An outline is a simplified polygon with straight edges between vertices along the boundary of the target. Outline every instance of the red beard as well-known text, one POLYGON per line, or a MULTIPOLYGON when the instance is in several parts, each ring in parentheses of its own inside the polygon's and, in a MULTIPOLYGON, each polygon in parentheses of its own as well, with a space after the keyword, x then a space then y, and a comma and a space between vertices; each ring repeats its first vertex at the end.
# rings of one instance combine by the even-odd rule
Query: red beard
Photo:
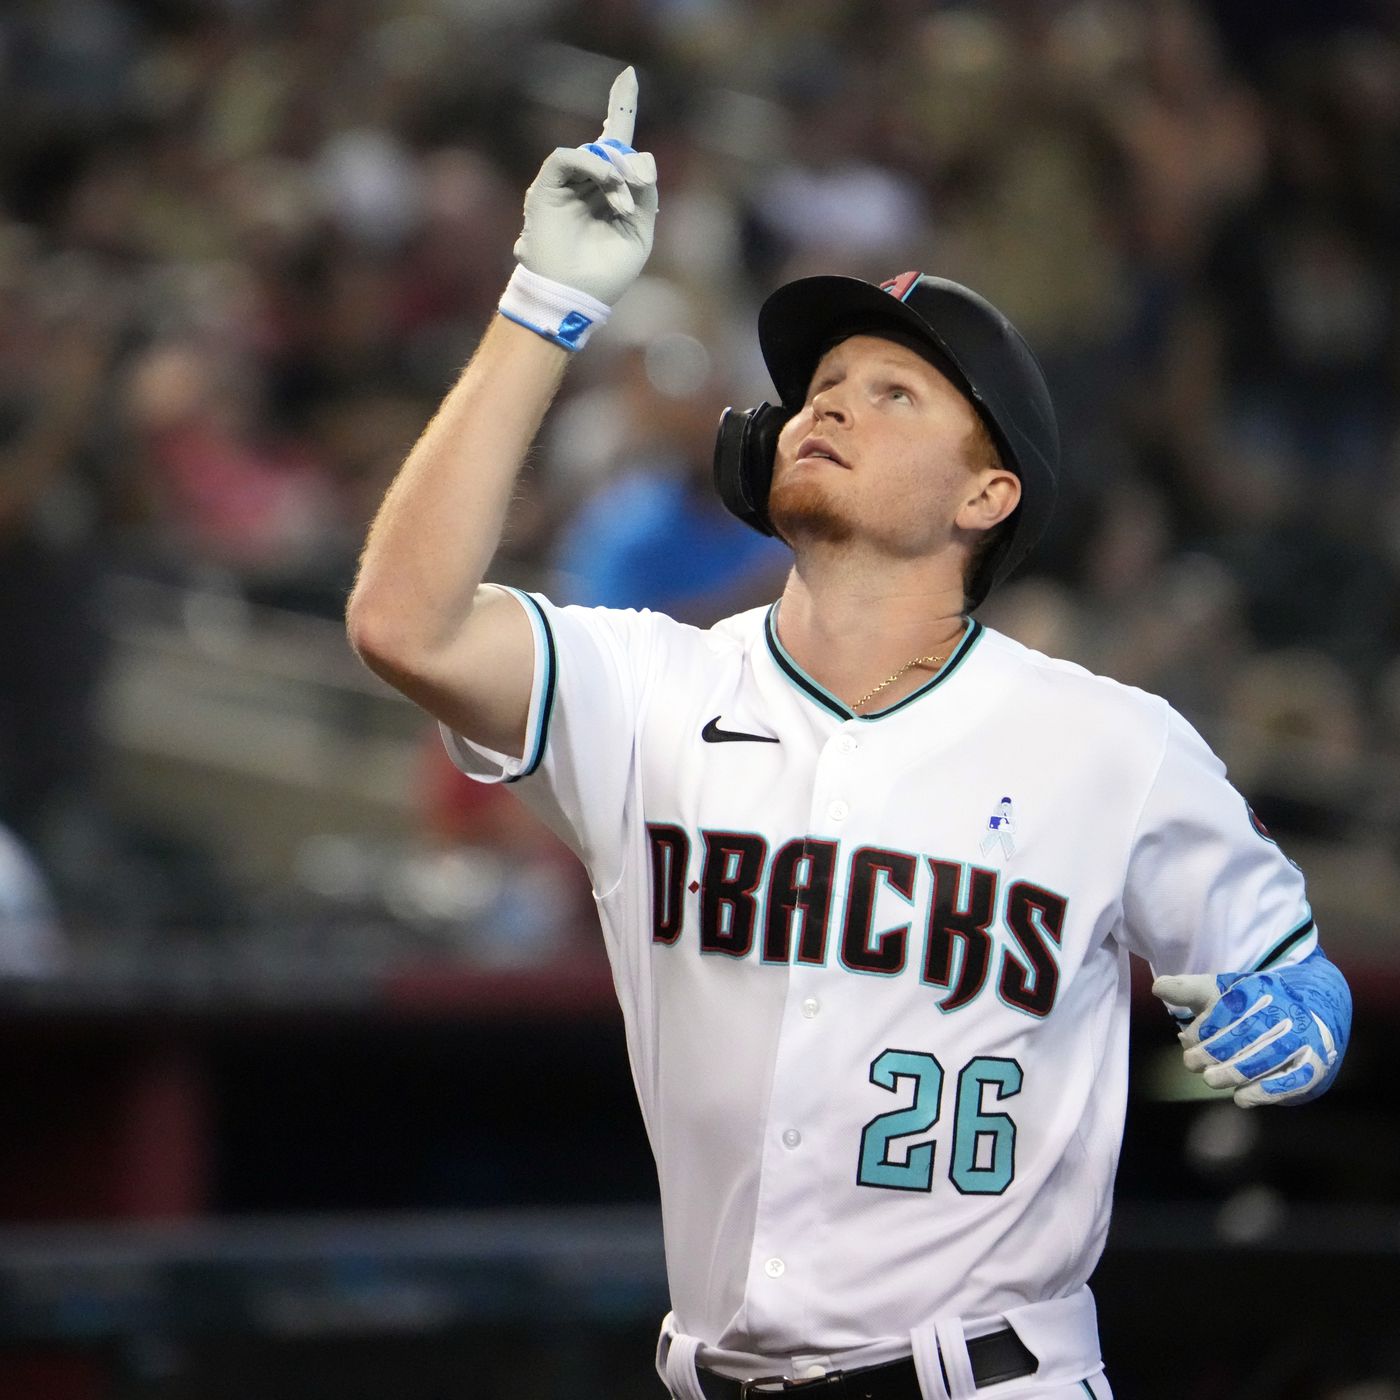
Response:
POLYGON ((852 522, 838 510, 830 495, 819 482, 788 474, 781 482, 775 483, 770 492, 768 503, 768 514, 780 537, 791 546, 798 541, 813 543, 842 544, 850 540, 854 533, 852 522))

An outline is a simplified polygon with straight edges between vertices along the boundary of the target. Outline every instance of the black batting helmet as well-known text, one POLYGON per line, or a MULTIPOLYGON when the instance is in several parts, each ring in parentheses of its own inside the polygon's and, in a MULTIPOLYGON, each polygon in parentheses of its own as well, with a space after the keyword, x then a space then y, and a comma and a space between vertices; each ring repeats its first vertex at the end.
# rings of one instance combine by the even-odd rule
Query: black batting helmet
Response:
POLYGON ((916 345, 969 401, 990 432, 1006 465, 1021 481, 1023 496, 997 541, 981 559, 967 590, 973 607, 1021 563, 1045 530, 1055 502, 1059 456, 1058 428, 1045 376, 1032 350, 1007 318, 978 293, 944 278, 909 272, 880 285, 840 276, 808 277, 782 286, 767 299, 759 314, 759 343, 781 404, 744 411, 727 409, 721 419, 714 463, 716 488, 729 510, 764 535, 775 533, 766 509, 777 439, 783 423, 804 404, 811 377, 822 354, 838 339, 857 334, 887 335, 916 345))

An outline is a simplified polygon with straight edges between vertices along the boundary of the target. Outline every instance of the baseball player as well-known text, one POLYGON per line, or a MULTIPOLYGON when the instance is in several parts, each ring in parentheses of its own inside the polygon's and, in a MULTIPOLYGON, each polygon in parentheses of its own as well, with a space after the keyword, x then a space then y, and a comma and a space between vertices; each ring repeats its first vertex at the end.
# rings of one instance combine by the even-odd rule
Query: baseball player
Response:
MULTIPOLYGON (((672 1309, 662 1325, 657 1368, 677 1400, 736 1400, 771 1393, 909 1400, 980 1395, 1108 1400, 1088 1279, 1104 1242, 1125 1103, 1130 951, 1148 958, 1181 1028, 1188 1066, 1244 1104, 1299 1103, 1326 1089, 1346 1047, 1351 1006, 1345 981, 1320 950, 1301 874, 1257 824, 1208 747, 1164 701, 1028 650, 969 615, 1033 544, 1052 503, 1059 454, 1051 402, 1037 360, 1003 316, 966 287, 912 272, 881 286, 820 276, 781 287, 762 308, 758 334, 780 404, 725 416, 717 450, 716 483, 733 511, 791 545, 794 565, 780 601, 701 630, 649 612, 557 607, 545 598, 483 583, 520 464, 566 368, 646 262, 657 209, 655 162, 632 147, 637 82, 629 68, 616 82, 600 138, 550 155, 527 195, 516 270, 476 354, 405 463, 372 527, 348 617, 353 643, 370 666, 439 719, 457 765, 482 781, 506 781, 571 843, 589 870, 625 1023, 635 1085, 659 1171, 672 1309)), ((548 1085, 522 1086, 548 1112, 548 1085)))

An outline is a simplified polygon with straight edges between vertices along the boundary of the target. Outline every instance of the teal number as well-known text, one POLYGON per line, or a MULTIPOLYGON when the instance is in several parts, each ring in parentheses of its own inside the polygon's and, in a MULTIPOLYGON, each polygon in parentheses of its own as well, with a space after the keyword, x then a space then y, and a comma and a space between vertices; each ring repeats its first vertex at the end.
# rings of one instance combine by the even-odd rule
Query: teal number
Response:
POLYGON ((985 1090, 993 1088, 997 1102, 1014 1096, 1022 1090, 1022 1069, 1015 1060, 979 1056, 968 1063, 959 1074, 950 1168, 950 1176, 956 1188, 964 1194, 1000 1195, 1014 1179, 1016 1126, 1009 1114, 985 1111, 985 1090))
POLYGON ((881 1114, 866 1125, 862 1133, 858 1184, 897 1190, 929 1191, 932 1183, 934 1144, 922 1143, 909 1147, 903 1161, 889 1161, 890 1145, 894 1140, 928 1131, 938 1121, 944 1072, 938 1061, 930 1054, 887 1049, 871 1063, 870 1082, 892 1092, 896 1090, 899 1079, 913 1079, 915 1088, 913 1105, 881 1114))
MULTIPOLYGON (((931 1190, 935 1145, 929 1141, 908 1147, 902 1160, 890 1160, 892 1142, 929 1131, 939 1120, 944 1072, 936 1057, 922 1052, 887 1049, 870 1064, 870 1082, 895 1093, 902 1078, 915 1082, 913 1105, 881 1114, 867 1124, 862 1133, 857 1184, 888 1189, 926 1191, 931 1190)), ((1016 1125, 1008 1113, 987 1111, 986 1096, 989 1087, 997 1104, 1020 1093, 1024 1074, 1016 1060, 985 1056, 972 1059, 959 1073, 948 1176, 962 1194, 1000 1195, 1015 1178, 1016 1125)))

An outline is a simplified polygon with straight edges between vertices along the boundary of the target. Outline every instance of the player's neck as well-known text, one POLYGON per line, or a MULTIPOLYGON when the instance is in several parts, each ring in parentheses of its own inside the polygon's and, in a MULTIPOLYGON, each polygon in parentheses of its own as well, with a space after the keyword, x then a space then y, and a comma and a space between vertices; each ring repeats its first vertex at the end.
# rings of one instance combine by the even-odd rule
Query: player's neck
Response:
MULTIPOLYGON (((947 656, 955 649, 965 627, 961 587, 930 588, 926 580, 889 571, 879 579, 838 578, 799 566, 791 572, 778 610, 777 630, 784 647, 803 671, 850 706, 915 657, 947 656)), ((930 670, 916 666, 885 689, 861 713, 882 709, 927 683, 930 670)))

